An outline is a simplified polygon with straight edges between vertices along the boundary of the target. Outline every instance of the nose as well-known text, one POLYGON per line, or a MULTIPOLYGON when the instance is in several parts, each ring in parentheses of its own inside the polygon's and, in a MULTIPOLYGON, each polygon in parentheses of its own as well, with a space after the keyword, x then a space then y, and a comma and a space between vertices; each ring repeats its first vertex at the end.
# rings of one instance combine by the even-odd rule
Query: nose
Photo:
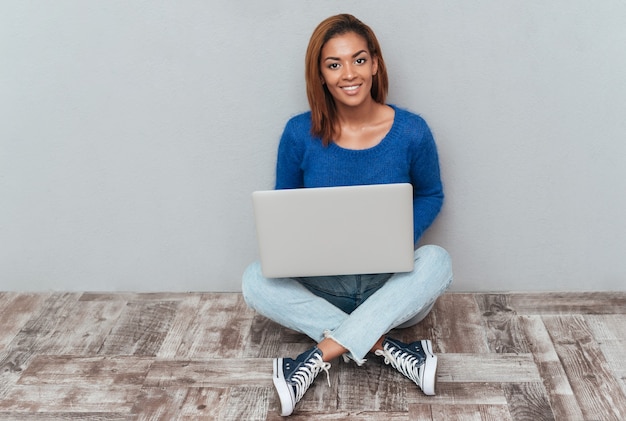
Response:
POLYGON ((343 67, 344 71, 342 77, 347 80, 351 80, 355 78, 356 76, 354 69, 354 67, 352 63, 346 63, 343 67))

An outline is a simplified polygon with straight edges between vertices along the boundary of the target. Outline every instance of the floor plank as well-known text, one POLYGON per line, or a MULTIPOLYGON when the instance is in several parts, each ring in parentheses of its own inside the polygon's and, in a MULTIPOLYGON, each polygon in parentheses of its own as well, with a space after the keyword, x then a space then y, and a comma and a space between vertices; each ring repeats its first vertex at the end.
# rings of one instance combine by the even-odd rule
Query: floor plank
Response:
POLYGON ((530 342, 530 347, 536 363, 539 372, 547 392, 547 396, 555 418, 558 420, 583 420, 584 418, 573 390, 572 389, 567 375, 552 342, 552 340, 540 316, 527 316, 520 319, 525 333, 528 338, 532 338, 530 342))
POLYGON ((272 370, 271 359, 239 359, 235 361, 228 359, 215 359, 203 361, 168 361, 156 360, 152 365, 146 377, 144 384, 150 387, 171 387, 175 386, 198 387, 225 387, 249 384, 264 387, 272 387, 272 370))
POLYGON ((225 408, 230 392, 228 388, 188 388, 188 392, 180 411, 178 419, 182 421, 186 420, 207 419, 213 419, 218 420, 220 415, 225 412, 225 408))
POLYGON ((62 385, 44 384, 42 385, 15 385, 0 402, 0 411, 23 412, 64 412, 82 413, 97 412, 101 413, 110 412, 129 412, 139 396, 141 386, 129 385, 98 387, 81 384, 62 385))
POLYGON ((124 413, 106 412, 75 412, 65 411, 63 412, 38 412, 0 412, 0 421, 65 421, 72 420, 83 421, 87 420, 92 421, 132 421, 136 419, 133 415, 124 413))
POLYGON ((130 357, 104 357, 100 356, 94 357, 80 357, 68 355, 58 356, 41 355, 34 358, 28 368, 22 372, 18 384, 25 385, 39 385, 43 384, 60 385, 64 384, 69 385, 83 384, 100 387, 114 385, 143 385, 147 374, 153 362, 152 358, 130 357))
POLYGON ((68 293, 57 293, 46 296, 38 307, 34 308, 30 318, 8 344, 4 352, 0 354, 0 399, 7 396, 11 389, 19 379, 22 373, 28 366, 32 358, 47 348, 49 341, 53 340, 52 335, 58 325, 72 315, 71 310, 75 305, 79 295, 68 293))
POLYGON ((584 318, 588 325, 603 354, 606 358, 614 377, 619 381, 625 394, 626 394, 626 352, 623 351, 626 349, 626 315, 622 314, 616 315, 585 315, 584 318))
MULTIPOLYGON (((273 397, 273 392, 270 388, 250 386, 230 387, 227 399, 227 403, 221 408, 218 419, 222 420, 248 420, 253 421, 260 420, 265 420, 270 409, 270 402, 276 401, 273 397)), ((272 412, 276 411, 278 407, 274 407, 272 412)))
POLYGON ((504 391, 507 398, 509 412, 513 420, 520 421, 550 421, 554 420, 554 415, 551 409, 543 384, 539 382, 533 383, 508 383, 503 386, 504 391))
POLYGON ((626 398, 620 385, 613 376, 606 360, 584 320, 583 316, 576 315, 574 316, 543 316, 544 322, 551 336, 557 353, 580 405, 581 411, 586 419, 594 419, 600 414, 604 414, 605 420, 626 420, 626 398))
POLYGON ((438 357, 439 361, 437 376, 438 382, 488 382, 507 383, 511 382, 520 383, 541 381, 540 375, 534 362, 532 354, 442 354, 438 357))
POLYGON ((131 413, 136 414, 136 419, 141 421, 156 420, 172 420, 176 419, 188 393, 188 388, 160 388, 148 387, 140 390, 137 398, 131 409, 131 413))
POLYGON ((614 292, 554 292, 532 293, 513 293, 507 294, 509 303, 519 314, 532 315, 586 314, 626 314, 626 291, 616 291, 614 292))
POLYGON ((191 330, 194 328, 193 323, 200 306, 202 295, 198 294, 190 294, 180 301, 170 327, 157 353, 158 357, 164 359, 176 359, 177 355, 184 355, 186 350, 190 344, 186 342, 186 338, 191 330))
POLYGON ((0 317, 0 332, 3 332, 0 336, 0 351, 2 351, 13 339, 21 329, 24 324, 32 317, 32 313, 41 306, 43 302, 50 294, 19 293, 13 292, 2 292, 0 295, 0 309, 2 309, 2 317, 0 317))
MULTIPOLYGON (((296 355, 313 345, 313 341, 300 333, 282 327, 248 309, 240 293, 154 293, 58 292, 36 293, 0 292, 0 420, 280 420, 280 404, 271 379, 273 357, 296 355)), ((528 420, 585 421, 626 420, 626 292, 507 293, 449 293, 441 297, 425 320, 411 328, 394 330, 391 334, 401 340, 431 339, 438 357, 437 396, 425 396, 416 385, 372 354, 361 368, 352 362, 333 361, 328 379, 323 372, 298 404, 291 420, 452 420, 513 421, 528 420)))
POLYGON ((120 355, 155 356, 160 348, 173 322, 178 302, 169 300, 165 301, 131 301, 127 303, 125 308, 111 332, 107 337, 98 353, 102 355, 120 355))
POLYGON ((529 348, 526 337, 521 330, 520 321, 517 310, 510 301, 509 295, 503 294, 486 294, 480 296, 479 305, 483 317, 487 332, 487 341, 491 352, 502 353, 529 353, 529 348))
POLYGON ((418 338, 438 338, 433 344, 435 353, 476 353, 489 352, 487 340, 482 324, 482 318, 474 294, 457 294, 447 294, 439 298, 429 316, 415 327, 393 331, 392 336, 398 335, 400 339, 409 342, 418 338), (464 317, 457 317, 462 313, 464 317))

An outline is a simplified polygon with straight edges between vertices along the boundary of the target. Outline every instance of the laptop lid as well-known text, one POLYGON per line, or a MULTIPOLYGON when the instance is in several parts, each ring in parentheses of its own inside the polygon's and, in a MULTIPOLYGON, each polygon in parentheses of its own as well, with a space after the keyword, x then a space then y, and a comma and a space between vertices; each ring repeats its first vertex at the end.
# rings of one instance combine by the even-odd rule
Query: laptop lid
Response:
POLYGON ((259 251, 263 275, 268 278, 405 272, 413 270, 413 190, 409 183, 260 191, 253 192, 253 202, 259 251))

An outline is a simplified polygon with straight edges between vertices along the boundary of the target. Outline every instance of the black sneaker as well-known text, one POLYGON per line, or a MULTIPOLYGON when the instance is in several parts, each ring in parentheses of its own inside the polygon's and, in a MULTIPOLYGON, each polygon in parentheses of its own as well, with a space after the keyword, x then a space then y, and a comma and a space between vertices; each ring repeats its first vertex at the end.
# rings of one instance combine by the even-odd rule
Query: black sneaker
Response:
POLYGON ((273 381, 279 396, 281 404, 281 416, 289 416, 293 411, 296 404, 308 389, 316 377, 322 370, 326 372, 329 386, 330 382, 328 371, 331 364, 322 360, 322 353, 316 346, 300 354, 296 359, 284 358, 275 358, 273 361, 273 381))
POLYGON ((437 358, 432 351, 432 345, 430 340, 423 340, 407 344, 391 338, 385 338, 383 345, 383 350, 374 351, 376 355, 383 356, 385 364, 389 364, 401 373, 416 383, 426 395, 435 395, 435 383, 437 364, 437 358))

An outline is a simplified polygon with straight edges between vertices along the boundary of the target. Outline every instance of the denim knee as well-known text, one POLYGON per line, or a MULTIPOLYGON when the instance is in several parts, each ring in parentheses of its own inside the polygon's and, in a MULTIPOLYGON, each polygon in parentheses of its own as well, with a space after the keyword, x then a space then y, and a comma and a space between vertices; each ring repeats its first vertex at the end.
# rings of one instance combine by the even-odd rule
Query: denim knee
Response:
POLYGON ((441 271, 448 274, 446 282, 444 286, 446 290, 452 282, 453 278, 451 257, 447 251, 442 247, 435 245, 425 245, 418 248, 415 252, 415 258, 416 262, 420 259, 424 259, 431 262, 433 264, 438 266, 441 271))
POLYGON ((436 245, 428 244, 430 245, 424 245, 420 247, 416 250, 416 255, 423 255, 429 259, 438 260, 443 262, 447 262, 449 264, 451 259, 449 254, 443 247, 436 245))
POLYGON ((261 283, 259 278, 262 278, 262 275, 260 262, 257 261, 252 263, 247 267, 242 276, 242 294, 245 301, 247 305, 251 308, 255 309, 253 302, 253 298, 257 295, 255 292, 255 287, 258 287, 261 283))

